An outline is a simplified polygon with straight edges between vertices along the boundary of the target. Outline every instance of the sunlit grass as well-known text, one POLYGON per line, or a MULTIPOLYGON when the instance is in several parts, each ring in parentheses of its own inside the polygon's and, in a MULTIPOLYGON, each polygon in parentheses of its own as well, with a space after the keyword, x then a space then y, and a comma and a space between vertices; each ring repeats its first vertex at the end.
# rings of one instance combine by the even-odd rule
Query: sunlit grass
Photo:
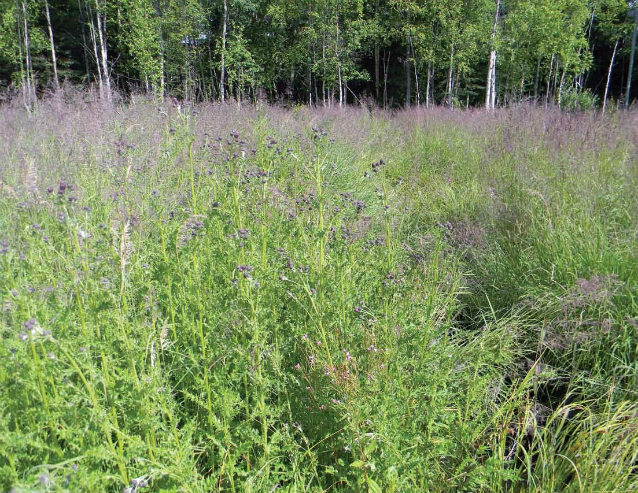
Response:
POLYGON ((614 116, 619 121, 526 108, 494 114, 439 111, 371 115, 355 109, 335 111, 204 106, 183 110, 141 101, 120 108, 51 102, 30 120, 19 108, 3 107, 0 211, 0 490, 26 491, 186 491, 190 492, 633 491, 638 487, 636 474, 638 277, 636 244, 638 199, 637 149, 630 138, 636 115, 614 116))

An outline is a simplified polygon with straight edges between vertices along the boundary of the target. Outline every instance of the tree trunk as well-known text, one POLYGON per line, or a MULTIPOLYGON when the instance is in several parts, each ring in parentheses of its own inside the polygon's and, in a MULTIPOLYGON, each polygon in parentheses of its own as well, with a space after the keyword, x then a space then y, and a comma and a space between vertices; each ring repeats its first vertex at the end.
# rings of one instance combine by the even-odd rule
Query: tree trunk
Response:
MULTIPOLYGON (((375 74, 375 96, 377 105, 379 101, 380 73, 379 58, 379 44, 377 35, 375 34, 374 52, 375 74)), ((375 21, 379 22, 378 21, 379 0, 376 0, 375 11, 375 21)), ((375 24, 377 28, 379 26, 375 24)))
POLYGON ((607 100, 608 94, 612 73, 614 63, 617 51, 617 49, 619 42, 618 38, 615 43, 611 59, 609 66, 608 71, 605 88, 603 101, 602 114, 604 114, 606 109, 607 100))
POLYGON ((638 7, 634 11, 634 29, 632 39, 632 44, 631 48, 630 59, 629 72, 627 78, 627 87, 625 97, 625 108, 628 108, 631 100, 630 97, 635 55, 637 38, 638 36, 638 7))
POLYGON ((549 72, 547 78, 547 88, 545 102, 545 107, 547 107, 549 103, 551 84, 552 73, 554 61, 554 55, 551 56, 550 63, 549 72))
POLYGON ((222 104, 225 100, 225 56, 226 44, 227 30, 228 8, 227 0, 223 0, 223 16, 222 39, 221 62, 220 89, 220 97, 222 104))
POLYGON ((538 94, 539 80, 540 74, 541 58, 539 57, 537 65, 536 75, 535 79, 534 96, 534 100, 537 105, 538 102, 538 94))
POLYGON ((494 45, 497 33, 499 16, 500 0, 496 0, 495 3, 496 4, 493 28, 491 35, 491 40, 492 48, 490 52, 486 88, 486 98, 485 105, 488 110, 494 109, 496 97, 496 63, 497 53, 496 48, 494 45))
POLYGON ((426 92, 426 108, 429 109, 430 107, 430 98, 431 76, 431 63, 429 60, 427 70, 426 92))
POLYGON ((449 69, 447 87, 448 106, 451 108, 453 107, 453 79, 454 45, 452 45, 450 57, 449 69))
POLYGON ((98 0, 95 0, 98 35, 100 43, 100 49, 102 69, 107 99, 107 100, 111 101, 111 87, 110 78, 108 70, 108 56, 105 31, 106 27, 106 17, 104 17, 104 22, 102 22, 102 18, 99 7, 98 0))
POLYGON ((93 52, 96 64, 98 75, 98 87, 100 99, 103 99, 104 95, 104 83, 103 78, 98 51, 97 42, 97 38, 95 32, 95 27, 93 22, 92 13, 89 7, 89 11, 88 13, 91 20, 89 26, 90 35, 93 48, 93 52))
MULTIPOLYGON (((23 104, 26 110, 30 113, 29 98, 27 92, 27 79, 25 67, 25 57, 23 53, 23 47, 21 43, 18 43, 18 47, 20 64, 20 73, 22 85, 22 94, 23 104)), ((22 28, 18 22, 18 38, 22 38, 22 28)))
POLYGON ((80 19, 82 34, 82 43, 86 74, 87 78, 87 82, 90 81, 89 57, 87 53, 87 47, 85 22, 84 14, 83 10, 81 6, 81 0, 77 0, 78 2, 78 8, 80 15, 80 19))
POLYGON ((420 85, 419 74, 417 69, 417 65, 418 64, 414 63, 415 86, 415 94, 417 107, 420 107, 420 85))
POLYGON ((560 109, 562 105, 562 96, 567 67, 567 64, 563 69, 563 70, 560 81, 558 95, 558 105, 560 109))
MULTIPOLYGON (((567 66, 566 64, 564 68, 563 66, 563 75, 560 76, 560 83, 558 86, 558 105, 559 109, 562 106, 563 102, 563 86, 565 82, 565 74, 567 71, 567 66)), ((558 75, 558 70, 556 70, 556 75, 558 75)))
POLYGON ((339 97, 339 106, 342 107, 343 105, 343 89, 341 71, 341 67, 339 63, 337 70, 338 68, 338 77, 339 97))
MULTIPOLYGON (((316 73, 313 78, 314 94, 314 99, 315 105, 318 105, 319 100, 318 95, 318 89, 317 78, 316 73)), ((312 68, 313 70, 316 65, 316 45, 314 41, 313 42, 313 52, 312 68)))
POLYGON ((411 78, 410 55, 410 43, 409 36, 406 45, 405 72, 406 70, 406 87, 405 106, 410 108, 411 102, 411 78))
POLYGON ((386 52, 384 49, 384 58, 383 63, 384 73, 384 77, 383 100, 383 106, 385 110, 387 107, 388 99, 387 101, 388 96, 387 89, 389 63, 390 61, 390 52, 387 52, 387 60, 386 57, 386 52))
POLYGON ((323 105, 325 108, 326 104, 327 95, 326 90, 326 45, 325 28, 322 34, 322 95, 323 105))
POLYGON ((56 90, 60 89, 59 88, 59 83, 57 67, 57 61, 55 47, 54 39, 51 21, 48 0, 45 0, 45 11, 51 47, 51 51, 52 61, 54 76, 54 85, 56 90))
POLYGON ((340 55, 339 45, 340 41, 339 34, 340 34, 339 27, 339 21, 337 16, 336 29, 335 56, 337 60, 337 75, 338 79, 339 101, 339 106, 342 107, 343 105, 343 86, 340 55))
POLYGON ((26 105, 30 108, 35 98, 35 91, 33 75, 32 62, 30 50, 30 40, 28 20, 26 5, 26 1, 22 0, 23 26, 23 39, 25 51, 26 75, 26 105))

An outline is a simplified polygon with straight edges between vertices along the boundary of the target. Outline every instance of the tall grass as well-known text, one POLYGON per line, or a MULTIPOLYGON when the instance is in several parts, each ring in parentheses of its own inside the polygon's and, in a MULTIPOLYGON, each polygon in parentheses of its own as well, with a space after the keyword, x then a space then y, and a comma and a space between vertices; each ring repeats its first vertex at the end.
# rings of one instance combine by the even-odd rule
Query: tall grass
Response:
POLYGON ((121 107, 55 100, 42 105, 33 118, 11 105, 0 108, 0 180, 0 491, 370 492, 634 491, 636 486, 638 276, 637 261, 638 160, 635 113, 601 117, 525 107, 492 114, 440 110, 371 114, 361 110, 289 110, 211 105, 183 108, 140 100, 121 107))

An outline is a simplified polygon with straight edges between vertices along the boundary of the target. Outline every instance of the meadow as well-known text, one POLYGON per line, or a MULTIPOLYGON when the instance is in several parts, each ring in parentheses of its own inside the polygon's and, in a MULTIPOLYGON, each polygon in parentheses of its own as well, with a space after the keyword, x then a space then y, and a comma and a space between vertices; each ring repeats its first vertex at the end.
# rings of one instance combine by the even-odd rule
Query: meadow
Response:
POLYGON ((638 490, 638 122, 637 112, 575 113, 527 105, 488 113, 484 110, 410 109, 391 113, 360 108, 322 109, 206 104, 190 106, 138 97, 124 104, 99 103, 80 93, 62 93, 41 102, 31 116, 17 102, 0 105, 0 491, 37 492, 339 493, 480 492, 626 492, 638 490))

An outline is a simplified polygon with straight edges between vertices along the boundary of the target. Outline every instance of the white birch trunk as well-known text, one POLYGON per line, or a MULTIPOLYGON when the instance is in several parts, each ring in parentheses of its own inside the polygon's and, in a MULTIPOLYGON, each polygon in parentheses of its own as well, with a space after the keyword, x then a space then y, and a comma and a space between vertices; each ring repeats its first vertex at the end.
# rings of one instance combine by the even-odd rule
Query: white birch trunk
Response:
POLYGON ((426 109, 429 109, 430 105, 430 96, 431 76, 431 62, 428 62, 427 74, 426 87, 426 109))
POLYGON ((222 104, 225 100, 225 56, 226 44, 227 30, 228 8, 227 0, 224 0, 223 5, 223 16, 222 39, 221 62, 220 87, 220 95, 222 104))
POLYGON ((552 55, 550 62, 549 75, 548 73, 547 82, 547 88, 545 102, 545 107, 547 107, 549 103, 551 84, 552 73, 554 61, 554 55, 552 55))
POLYGON ((606 106, 607 102, 608 94, 612 73, 614 63, 617 51, 617 49, 619 42, 618 38, 615 43, 614 48, 609 66, 608 71, 605 88, 604 95, 602 110, 602 114, 604 114, 606 110, 606 106))
POLYGON ((454 50, 454 46, 452 46, 450 57, 449 69, 447 87, 448 106, 451 108, 453 107, 453 72, 454 50))
POLYGON ((415 83, 416 96, 416 100, 417 108, 421 107, 420 106, 420 83, 419 76, 416 63, 414 63, 415 83))
POLYGON ((105 31, 106 27, 106 18, 102 22, 98 0, 95 0, 98 36, 100 43, 100 57, 102 68, 102 75, 104 82, 107 100, 111 101, 111 87, 110 78, 108 70, 108 56, 105 31))
POLYGON ((26 76, 26 93, 27 95, 26 104, 29 108, 35 99, 35 90, 33 76, 32 63, 30 49, 30 40, 26 4, 25 0, 22 0, 23 24, 23 39, 25 50, 26 76))
POLYGON ((52 61, 54 76, 54 81, 55 89, 58 90, 59 88, 59 81, 57 67, 57 60, 53 33, 50 15, 48 0, 45 0, 45 11, 47 22, 48 31, 51 45, 51 53, 52 61))
POLYGON ((337 61, 337 73, 338 79, 339 101, 339 107, 341 108, 343 105, 343 93, 342 76, 340 54, 339 45, 340 41, 339 34, 340 34, 339 29, 339 23, 337 17, 336 30, 335 54, 337 61))
POLYGON ((406 48, 405 68, 406 74, 406 87, 405 106, 410 108, 411 102, 411 80, 410 57, 410 50, 411 40, 408 35, 408 42, 406 48))
MULTIPOLYGON (((103 77, 99 59, 95 29, 92 18, 89 27, 90 35, 93 47, 94 57, 95 58, 98 75, 98 87, 100 99, 103 99, 104 95, 104 88, 103 77)), ((88 15, 91 15, 90 10, 88 15)))
POLYGON ((564 84, 564 82, 566 74, 567 66, 565 66, 562 73, 559 86, 558 97, 558 101, 559 109, 562 105, 562 95, 564 84))
POLYGON ((495 0, 496 5, 493 28, 491 35, 492 48, 490 52, 486 89, 486 100, 485 104, 487 109, 490 110, 494 109, 496 98, 496 64, 497 52, 494 44, 497 33, 498 23, 499 18, 500 0, 495 0))
MULTIPOLYGON (((30 114, 29 99, 27 93, 27 84, 25 66, 25 58, 23 54, 23 49, 22 44, 18 43, 19 56, 20 62, 20 70, 22 85, 22 94, 23 104, 28 113, 30 114)), ((20 27, 18 27, 18 35, 19 39, 22 36, 20 27)))

